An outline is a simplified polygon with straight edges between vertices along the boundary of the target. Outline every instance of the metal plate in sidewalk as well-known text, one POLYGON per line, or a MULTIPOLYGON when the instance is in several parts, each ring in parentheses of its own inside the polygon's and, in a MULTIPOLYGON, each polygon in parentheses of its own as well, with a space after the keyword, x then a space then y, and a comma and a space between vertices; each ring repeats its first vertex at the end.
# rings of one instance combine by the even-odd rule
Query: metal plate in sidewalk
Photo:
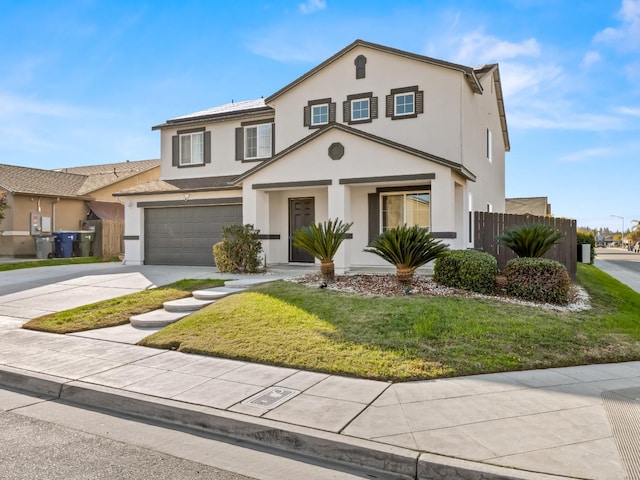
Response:
POLYGON ((265 409, 272 409, 289 400, 301 392, 300 391, 281 387, 271 387, 240 403, 250 406, 265 409))

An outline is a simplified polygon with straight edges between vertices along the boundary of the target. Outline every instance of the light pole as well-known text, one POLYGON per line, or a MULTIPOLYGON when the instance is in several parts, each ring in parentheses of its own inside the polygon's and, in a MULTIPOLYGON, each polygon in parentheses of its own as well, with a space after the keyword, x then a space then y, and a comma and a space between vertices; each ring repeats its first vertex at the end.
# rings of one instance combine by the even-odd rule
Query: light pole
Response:
POLYGON ((610 215, 611 217, 615 217, 621 219, 622 221, 622 232, 621 239, 622 245, 624 248, 624 217, 622 216, 614 215, 610 215))

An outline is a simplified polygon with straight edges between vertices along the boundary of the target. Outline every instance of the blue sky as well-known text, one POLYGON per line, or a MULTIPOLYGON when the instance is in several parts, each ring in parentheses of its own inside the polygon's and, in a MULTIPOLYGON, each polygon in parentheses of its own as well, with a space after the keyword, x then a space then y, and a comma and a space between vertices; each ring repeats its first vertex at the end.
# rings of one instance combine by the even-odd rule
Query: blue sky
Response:
POLYGON ((159 133, 150 130, 167 119, 230 102, 266 97, 358 38, 468 66, 496 62, 500 64, 511 144, 507 159, 506 191, 508 197, 548 196, 554 215, 578 219, 578 226, 621 228, 621 220, 610 215, 624 216, 626 228, 634 218, 640 220, 640 0, 459 0, 388 1, 374 0, 276 0, 233 2, 209 0, 154 1, 84 0, 48 1, 0 0, 0 163, 48 169, 159 157, 159 133))

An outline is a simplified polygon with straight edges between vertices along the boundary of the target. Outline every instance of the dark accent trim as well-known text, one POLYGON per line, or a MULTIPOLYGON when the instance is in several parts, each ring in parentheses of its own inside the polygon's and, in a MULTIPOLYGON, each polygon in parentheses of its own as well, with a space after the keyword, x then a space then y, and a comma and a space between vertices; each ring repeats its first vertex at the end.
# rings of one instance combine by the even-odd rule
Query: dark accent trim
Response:
POLYGON ((311 100, 307 102, 308 106, 319 105, 325 104, 329 104, 333 101, 332 100, 331 97, 327 98, 311 100))
POLYGON ((179 137, 178 135, 174 135, 173 137, 172 135, 172 166, 177 167, 179 167, 180 152, 179 137))
POLYGON ((386 96, 386 116, 393 120, 397 120, 413 118, 417 118, 418 115, 424 113, 424 92, 420 90, 418 86, 411 86, 409 87, 404 87, 391 89, 390 94, 386 96), (404 93, 414 93, 414 113, 405 115, 395 115, 395 96, 404 93))
POLYGON ((210 164, 211 162, 211 131, 209 130, 204 132, 203 145, 204 150, 203 155, 203 160, 204 164, 210 164))
POLYGON ((357 47, 362 47, 430 64, 454 70, 460 72, 465 78, 471 89, 476 93, 481 94, 483 90, 481 85, 473 68, 466 66, 432 58, 401 50, 357 39, 353 42, 323 62, 296 79, 287 85, 265 99, 265 103, 269 104, 274 100, 331 64, 339 60, 357 47))
POLYGON ((279 240, 281 239, 281 235, 279 234, 258 234, 257 237, 260 240, 279 240))
POLYGON ((343 121, 350 125, 367 123, 371 123, 377 116, 377 97, 373 97, 373 92, 362 93, 347 95, 347 100, 343 104, 343 121), (353 120, 351 116, 352 112, 352 102, 355 100, 361 100, 363 99, 369 99, 369 117, 365 119, 353 120))
POLYGON ((204 127, 195 127, 193 128, 179 130, 175 133, 178 135, 187 134, 193 133, 204 132, 206 128, 204 127))
POLYGON ((343 179, 339 179, 339 184, 343 185, 367 183, 378 183, 394 181, 402 181, 425 180, 431 180, 435 179, 435 173, 428 173, 426 174, 400 175, 390 176, 368 177, 351 178, 343 179))
POLYGON ((140 238, 140 236, 138 235, 126 235, 122 237, 124 241, 125 240, 139 240, 140 238))
POLYGON ((259 189, 284 188, 308 187, 315 186, 325 186, 332 185, 332 180, 314 180, 312 181, 305 181, 283 182, 266 183, 256 184, 252 184, 252 189, 256 190, 259 189))
POLYGON ((210 199, 198 199, 186 201, 182 200, 137 202, 137 208, 161 207, 197 206, 213 206, 217 205, 240 204, 244 203, 242 197, 228 197, 230 198, 210 199))
POLYGON ((192 164, 181 165, 179 164, 175 166, 180 169, 185 168, 204 167, 205 165, 205 163, 199 163, 197 164, 192 164))
POLYGON ((259 125, 262 124, 274 123, 274 118, 270 118, 270 119, 257 120, 241 122, 242 127, 259 125))
POLYGON ((328 153, 329 157, 333 160, 338 160, 342 158, 344 156, 345 150, 344 146, 341 143, 337 142, 336 143, 332 143, 328 149, 328 153))
POLYGON ((345 235, 345 239, 353 239, 353 234, 351 233, 346 233, 345 235))
POLYGON ((418 191, 431 191, 431 185, 408 185, 406 186, 384 187, 379 187, 375 189, 377 193, 399 192, 418 191))
POLYGON ((476 178, 475 174, 459 163, 398 143, 340 123, 332 123, 318 130, 316 130, 307 136, 279 152, 271 158, 244 172, 235 179, 234 184, 239 185, 245 179, 298 149, 303 146, 315 140, 320 136, 334 129, 336 129, 353 135, 388 147, 446 167, 462 175, 467 179, 475 182, 476 178))
POLYGON ((363 55, 358 55, 354 61, 354 65, 356 66, 356 74, 355 78, 360 79, 365 78, 366 74, 366 66, 367 60, 365 56, 363 55))
POLYGON ((380 232, 380 213, 379 209, 380 205, 380 197, 379 193, 368 193, 368 246, 376 239, 380 232))
POLYGON ((235 130, 235 160, 244 161, 244 127, 237 127, 235 130))
POLYGON ((329 123, 335 122, 336 105, 331 98, 325 98, 321 99, 309 100, 303 110, 303 126, 307 127, 310 129, 317 129, 321 128, 329 123), (318 105, 327 105, 328 110, 327 115, 328 119, 327 123, 312 125, 312 115, 313 107, 318 105))
POLYGON ((453 239, 457 238, 457 232, 431 232, 432 238, 449 239, 453 239))

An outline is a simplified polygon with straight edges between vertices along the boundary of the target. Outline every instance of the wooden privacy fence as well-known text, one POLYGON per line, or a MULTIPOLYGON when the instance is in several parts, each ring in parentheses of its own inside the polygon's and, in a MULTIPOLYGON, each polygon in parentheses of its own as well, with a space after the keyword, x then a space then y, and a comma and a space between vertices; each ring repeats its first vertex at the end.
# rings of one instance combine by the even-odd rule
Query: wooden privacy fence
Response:
POLYGON ((516 257, 512 250, 498 243, 497 237, 506 229, 516 225, 531 224, 542 224, 550 226, 564 234, 563 238, 559 244, 553 246, 543 257, 558 261, 567 267, 570 277, 575 280, 577 267, 577 251, 576 220, 550 217, 482 212, 474 212, 474 248, 489 253, 497 259, 499 269, 501 270, 505 267, 508 260, 516 257))
POLYGON ((106 259, 114 257, 124 252, 123 238, 124 232, 124 220, 87 220, 84 227, 88 229, 94 226, 96 234, 95 239, 92 245, 92 251, 93 255, 106 259))

